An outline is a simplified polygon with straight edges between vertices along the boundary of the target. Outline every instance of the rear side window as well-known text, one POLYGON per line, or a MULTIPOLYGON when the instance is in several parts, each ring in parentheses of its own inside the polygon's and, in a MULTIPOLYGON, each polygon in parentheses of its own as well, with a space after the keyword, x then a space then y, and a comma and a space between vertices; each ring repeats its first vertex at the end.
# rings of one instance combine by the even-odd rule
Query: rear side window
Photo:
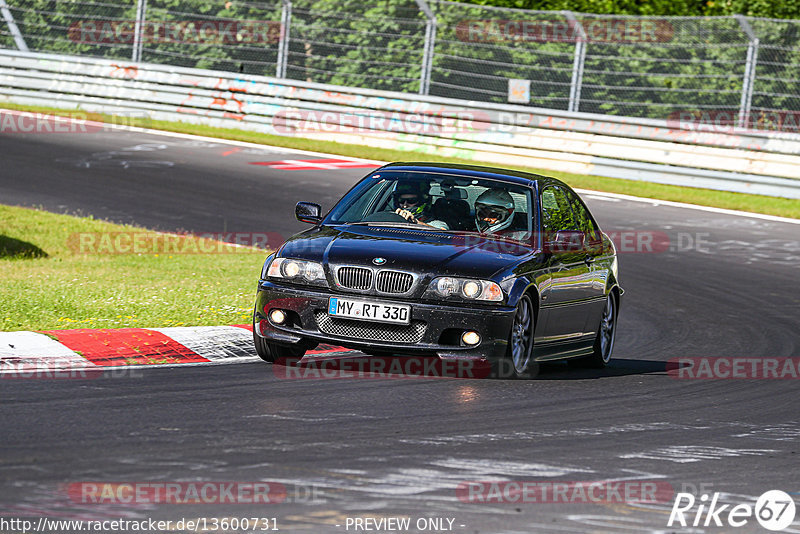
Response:
POLYGON ((571 204, 573 213, 576 219, 577 228, 587 236, 587 240, 594 241, 598 240, 600 237, 599 230, 595 224, 588 210, 583 203, 575 193, 567 190, 565 192, 571 204))
POLYGON ((576 231, 580 230, 580 226, 574 215, 567 196, 564 190, 555 186, 548 186, 543 189, 541 194, 542 218, 543 227, 546 232, 569 231, 576 231))

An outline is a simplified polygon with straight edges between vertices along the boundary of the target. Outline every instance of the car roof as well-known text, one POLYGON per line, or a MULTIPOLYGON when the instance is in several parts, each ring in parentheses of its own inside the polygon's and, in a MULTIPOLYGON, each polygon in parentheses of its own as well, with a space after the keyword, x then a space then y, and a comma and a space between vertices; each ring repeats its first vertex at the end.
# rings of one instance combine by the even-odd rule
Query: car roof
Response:
POLYGON ((395 162, 384 166, 380 170, 395 170, 453 174, 478 178, 484 178, 497 179, 521 185, 531 186, 540 181, 553 181, 565 185, 557 179, 523 171, 493 167, 473 165, 466 165, 447 163, 417 162, 395 162))

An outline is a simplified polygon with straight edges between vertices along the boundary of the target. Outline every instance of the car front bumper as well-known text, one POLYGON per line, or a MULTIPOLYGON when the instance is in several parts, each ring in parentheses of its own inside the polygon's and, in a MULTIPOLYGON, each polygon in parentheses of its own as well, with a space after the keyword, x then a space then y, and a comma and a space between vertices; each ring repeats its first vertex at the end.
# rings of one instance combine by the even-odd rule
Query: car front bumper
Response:
POLYGON ((334 293, 324 288, 304 288, 276 284, 261 279, 256 299, 254 325, 257 334, 273 342, 283 344, 314 343, 326 343, 371 353, 383 353, 417 355, 435 355, 445 359, 499 359, 505 355, 510 331, 515 311, 514 307, 482 305, 471 307, 454 303, 436 304, 401 300, 369 295, 334 293), (411 325, 404 327, 357 320, 330 318, 327 313, 329 296, 369 301, 411 305, 411 325), (476 331, 481 337, 480 343, 474 346, 466 346, 460 341, 461 333, 468 330, 476 331), (289 312, 286 324, 276 325, 269 318, 269 312, 276 308, 289 312))

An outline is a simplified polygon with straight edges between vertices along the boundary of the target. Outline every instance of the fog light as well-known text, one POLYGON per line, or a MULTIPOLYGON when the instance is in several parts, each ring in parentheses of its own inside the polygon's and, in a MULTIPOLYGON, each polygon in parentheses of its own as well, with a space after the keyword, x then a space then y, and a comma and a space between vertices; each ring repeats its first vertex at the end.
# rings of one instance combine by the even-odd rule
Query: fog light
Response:
POLYGON ((275 309, 270 312, 270 318, 273 323, 278 324, 283 324, 286 318, 285 313, 281 310, 275 309))
POLYGON ((461 339, 464 344, 469 345, 477 345, 480 341, 480 336, 477 332, 471 331, 467 331, 462 334, 461 339))

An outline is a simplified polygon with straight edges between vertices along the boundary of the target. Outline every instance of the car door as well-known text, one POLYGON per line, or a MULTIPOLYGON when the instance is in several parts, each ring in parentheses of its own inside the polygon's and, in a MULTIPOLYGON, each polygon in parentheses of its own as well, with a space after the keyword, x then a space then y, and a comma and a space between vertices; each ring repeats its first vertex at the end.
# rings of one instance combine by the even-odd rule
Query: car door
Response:
POLYGON ((609 276, 610 262, 604 260, 602 233, 584 203, 574 191, 566 188, 564 190, 568 198, 579 229, 584 236, 583 259, 590 267, 590 285, 586 287, 586 323, 583 330, 588 334, 596 333, 605 303, 605 294, 606 282, 609 276))
POLYGON ((588 308, 594 296, 593 281, 593 270, 584 245, 584 235, 581 229, 581 222, 576 215, 566 189, 556 185, 547 185, 540 191, 540 199, 543 237, 549 275, 549 279, 542 291, 542 316, 547 318, 541 342, 579 342, 587 334, 586 329, 588 308))

